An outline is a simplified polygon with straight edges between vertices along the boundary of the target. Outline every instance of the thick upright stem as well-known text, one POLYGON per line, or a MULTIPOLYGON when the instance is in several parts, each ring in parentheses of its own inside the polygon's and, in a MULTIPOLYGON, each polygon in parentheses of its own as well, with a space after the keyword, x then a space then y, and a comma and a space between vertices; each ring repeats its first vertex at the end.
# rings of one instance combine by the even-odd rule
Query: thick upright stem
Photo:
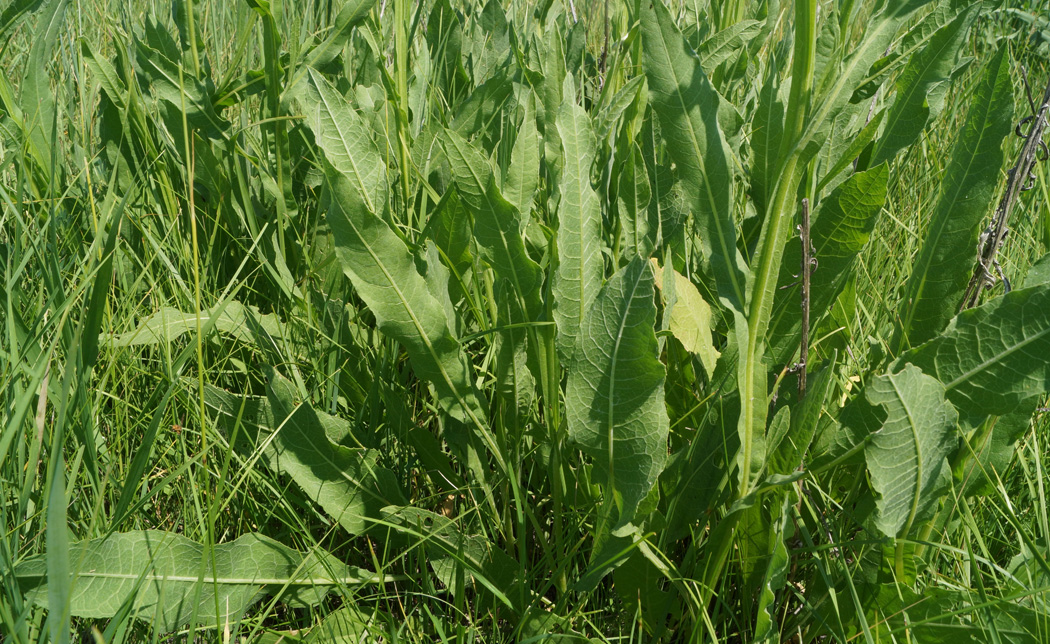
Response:
POLYGON ((756 431, 764 431, 766 412, 766 388, 762 357, 780 265, 794 213, 794 199, 803 170, 797 145, 803 131, 812 92, 816 42, 816 0, 798 0, 795 4, 795 42, 792 85, 787 112, 784 134, 786 156, 759 241, 758 262, 752 274, 753 281, 747 315, 748 334, 740 373, 742 458, 740 483, 737 498, 742 498, 750 491, 751 461, 756 431))
MULTIPOLYGON (((811 99, 816 45, 816 0, 795 0, 795 33, 792 84, 784 131, 784 143, 781 156, 785 158, 759 241, 757 259, 751 278, 751 288, 746 317, 747 331, 738 372, 741 407, 739 426, 741 449, 739 461, 740 477, 735 500, 742 499, 752 491, 752 459, 759 432, 764 432, 767 409, 766 379, 762 361, 766 333, 784 249, 793 219, 796 192, 804 170, 798 143, 804 130, 811 99)), ((720 578, 733 541, 736 525, 742 513, 736 512, 725 516, 724 524, 713 533, 709 547, 711 555, 706 571, 702 596, 706 603, 720 578)))

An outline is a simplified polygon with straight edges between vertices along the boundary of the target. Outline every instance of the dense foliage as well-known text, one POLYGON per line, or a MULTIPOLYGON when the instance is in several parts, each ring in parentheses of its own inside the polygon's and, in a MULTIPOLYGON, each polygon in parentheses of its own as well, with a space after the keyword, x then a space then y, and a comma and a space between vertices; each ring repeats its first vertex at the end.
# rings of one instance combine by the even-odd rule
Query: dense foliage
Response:
POLYGON ((1050 637, 1044 402, 1050 381, 1050 263, 1047 171, 1025 172, 1006 243, 990 224, 1027 132, 1040 125, 1046 18, 1027 5, 959 0, 621 1, 375 0, 107 5, 50 0, 16 0, 0 13, 0 304, 0 641, 69 641, 77 630, 106 643, 182 636, 227 641, 477 641, 1040 642, 1050 637), (970 279, 986 284, 970 308, 970 279))

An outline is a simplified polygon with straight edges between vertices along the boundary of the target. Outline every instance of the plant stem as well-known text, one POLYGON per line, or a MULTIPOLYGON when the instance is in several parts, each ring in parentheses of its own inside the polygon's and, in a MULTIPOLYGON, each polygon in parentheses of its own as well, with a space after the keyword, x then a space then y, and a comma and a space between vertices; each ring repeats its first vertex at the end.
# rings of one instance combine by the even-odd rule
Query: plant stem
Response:
MULTIPOLYGON (((764 432, 767 409, 767 390, 763 364, 764 336, 768 326, 776 284, 794 210, 794 200, 803 169, 798 143, 803 132, 812 92, 816 44, 816 0, 796 0, 793 78, 785 126, 783 148, 787 153, 759 241, 757 270, 754 271, 750 303, 747 314, 747 335, 739 373, 741 410, 739 422, 741 441, 739 464, 740 476, 734 500, 740 500, 751 492, 752 460, 756 442, 756 432, 764 432)), ((713 548, 701 593, 705 606, 709 601, 726 561, 741 512, 733 512, 725 517, 709 542, 713 548)))

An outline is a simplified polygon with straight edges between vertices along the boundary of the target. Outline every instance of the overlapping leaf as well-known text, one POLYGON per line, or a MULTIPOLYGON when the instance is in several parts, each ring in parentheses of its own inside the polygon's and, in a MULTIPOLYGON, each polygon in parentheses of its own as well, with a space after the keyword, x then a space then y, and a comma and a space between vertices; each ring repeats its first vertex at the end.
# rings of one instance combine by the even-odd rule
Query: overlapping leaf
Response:
POLYGON ((325 158, 326 191, 324 197, 328 221, 335 239, 337 257, 358 293, 376 317, 380 330, 406 347, 417 375, 434 384, 441 407, 455 418, 472 426, 484 439, 489 437, 481 395, 472 385, 468 360, 452 331, 444 309, 431 293, 406 245, 378 214, 384 211, 387 188, 384 162, 366 127, 343 98, 320 77, 314 73, 312 87, 316 92, 304 92, 300 99, 307 121, 325 158))

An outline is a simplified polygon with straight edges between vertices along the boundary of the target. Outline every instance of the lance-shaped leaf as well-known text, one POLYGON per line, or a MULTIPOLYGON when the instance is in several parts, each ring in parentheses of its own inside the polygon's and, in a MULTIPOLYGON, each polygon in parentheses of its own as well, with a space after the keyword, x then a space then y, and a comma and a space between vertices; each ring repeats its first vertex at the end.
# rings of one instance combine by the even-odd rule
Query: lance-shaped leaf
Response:
POLYGON ((989 63, 978 85, 943 178, 928 233, 905 290, 905 309, 894 343, 897 348, 915 346, 935 336, 955 314, 976 260, 977 232, 983 218, 988 215, 1003 164, 1002 141, 1011 130, 1013 115, 1012 85, 1009 76, 1009 61, 1003 48, 989 63))
POLYGON ((645 260, 637 257, 612 277, 598 295, 581 329, 574 354, 567 366, 569 375, 566 390, 566 419, 570 438, 594 460, 597 476, 619 507, 619 523, 631 521, 639 504, 655 483, 664 463, 669 422, 664 402, 665 367, 659 362, 654 327, 656 314, 652 271, 645 260))
POLYGON ((521 232, 521 213, 501 195, 493 169, 481 151, 454 132, 447 130, 442 135, 443 144, 461 200, 474 218, 474 239, 482 256, 499 278, 507 280, 513 285, 514 292, 523 298, 527 311, 534 312, 539 302, 540 268, 527 254, 521 232))
POLYGON ((759 95, 753 119, 750 141, 752 156, 750 167, 750 193, 760 215, 764 216, 770 194, 775 184, 779 162, 779 153, 783 134, 785 113, 785 101, 779 79, 777 65, 771 64, 759 95))
POLYGON ((471 369, 465 353, 453 333, 444 310, 417 269, 413 256, 404 242, 378 214, 384 208, 386 191, 385 164, 365 125, 345 101, 318 76, 314 74, 312 86, 317 92, 304 92, 300 99, 317 144, 325 154, 325 187, 323 202, 336 245, 336 256, 358 294, 375 316, 380 330, 402 344, 408 353, 418 377, 433 383, 441 408, 458 420, 471 426, 494 448, 485 420, 484 405, 471 380, 471 369))
MULTIPOLYGON (((288 334, 277 315, 260 313, 255 307, 245 306, 235 300, 217 305, 211 309, 200 312, 200 323, 202 327, 211 323, 211 329, 230 335, 242 342, 253 344, 262 343, 268 336, 271 341, 287 340, 288 334)), ((169 307, 164 307, 142 321, 134 331, 109 337, 103 335, 100 343, 115 347, 137 346, 171 342, 187 333, 196 333, 198 317, 195 312, 185 312, 169 307)))
POLYGON ((761 32, 763 24, 759 21, 755 20, 742 20, 712 35, 699 45, 697 51, 702 67, 706 73, 712 74, 719 65, 733 56, 739 56, 745 44, 761 32))
POLYGON ((899 151, 911 145, 921 133, 929 121, 937 116, 943 108, 945 96, 956 58, 976 14, 974 6, 937 31, 923 49, 913 55, 897 81, 895 100, 885 119, 885 129, 872 156, 871 165, 878 165, 887 160, 892 160, 899 151))
MULTIPOLYGON (((98 619, 110 618, 130 604, 132 615, 148 622, 157 630, 164 633, 188 626, 194 613, 198 624, 217 629, 235 622, 264 594, 284 593, 302 603, 318 603, 331 588, 375 582, 374 574, 363 570, 349 567, 323 552, 304 555, 260 534, 246 534, 229 543, 218 544, 211 548, 174 533, 146 530, 112 534, 105 538, 83 541, 72 545, 69 556, 72 567, 70 578, 60 583, 72 585, 68 609, 73 616, 98 619)), ((30 601, 47 608, 49 582, 43 555, 15 565, 14 574, 22 590, 30 601)))
MULTIPOLYGON (((770 531, 770 550, 762 583, 760 587, 758 600, 759 608, 755 627, 754 642, 764 644, 775 644, 780 641, 776 616, 777 610, 776 593, 783 588, 787 578, 788 565, 790 560, 784 540, 789 513, 790 496, 784 493, 778 511, 774 515, 770 531)), ((773 500, 777 499, 777 495, 773 495, 773 500)))
POLYGON ((655 248, 659 222, 654 216, 651 222, 649 205, 652 194, 650 182, 641 150, 637 144, 632 144, 629 148, 625 162, 620 169, 617 190, 617 206, 624 239, 624 256, 629 259, 638 256, 647 258, 651 256, 655 248))
POLYGON ((343 196, 350 199, 343 207, 352 213, 362 207, 372 214, 381 215, 385 212, 388 189, 386 166, 378 149, 371 138, 369 129, 344 97, 319 74, 310 70, 311 83, 305 87, 298 97, 306 123, 313 133, 317 144, 332 167, 345 176, 355 190, 343 196))
POLYGON ((693 212, 698 223, 701 249, 711 264, 719 295, 733 309, 744 311, 746 266, 737 248, 732 210, 734 182, 730 165, 730 154, 718 122, 720 98, 701 68, 700 62, 683 37, 662 0, 655 0, 650 7, 644 2, 641 18, 644 55, 643 62, 650 92, 651 105, 658 116, 668 150, 677 167, 687 207, 693 212))
POLYGON ((944 386, 936 379, 923 373, 914 365, 907 365, 898 373, 888 373, 877 377, 867 386, 866 397, 872 405, 882 406, 886 414, 885 420, 865 449, 865 456, 873 487, 878 494, 876 525, 889 537, 906 536, 915 522, 932 510, 939 499, 939 488, 947 471, 946 459, 956 444, 955 426, 958 420, 958 413, 944 397, 944 386))
POLYGON ((584 109, 576 104, 573 74, 567 74, 563 86, 563 100, 557 115, 556 127, 562 143, 563 161, 560 189, 562 196, 558 211, 558 264, 552 289, 554 298, 554 320, 557 326, 557 348, 563 362, 569 359, 585 315, 600 290, 604 269, 601 247, 601 213, 599 200, 590 183, 591 169, 595 152, 595 138, 590 125, 590 118, 584 109))
POLYGON ((355 212, 347 210, 347 205, 353 203, 355 189, 349 180, 329 165, 326 169, 326 193, 327 217, 335 238, 337 256, 360 297, 375 315, 379 329, 402 344, 408 352, 417 376, 433 384, 437 393, 439 405, 453 417, 475 428, 492 449, 480 392, 471 383, 471 369, 465 353, 452 332, 444 309, 428 288, 427 283, 418 272, 411 254, 402 240, 378 217, 360 208, 355 212))
POLYGON ((988 415, 1005 415, 1011 413, 1022 401, 1050 390, 1050 294, 1050 285, 1043 284, 1009 293, 974 309, 965 311, 953 320, 942 334, 929 342, 902 355, 895 364, 912 363, 944 383, 948 397, 964 417, 979 420, 988 415))
POLYGON ((520 130, 517 133, 512 151, 510 164, 503 182, 502 192, 508 202, 512 204, 522 216, 518 224, 523 227, 531 211, 534 195, 539 186, 540 174, 540 141, 536 123, 535 94, 530 93, 524 103, 524 114, 520 130))

